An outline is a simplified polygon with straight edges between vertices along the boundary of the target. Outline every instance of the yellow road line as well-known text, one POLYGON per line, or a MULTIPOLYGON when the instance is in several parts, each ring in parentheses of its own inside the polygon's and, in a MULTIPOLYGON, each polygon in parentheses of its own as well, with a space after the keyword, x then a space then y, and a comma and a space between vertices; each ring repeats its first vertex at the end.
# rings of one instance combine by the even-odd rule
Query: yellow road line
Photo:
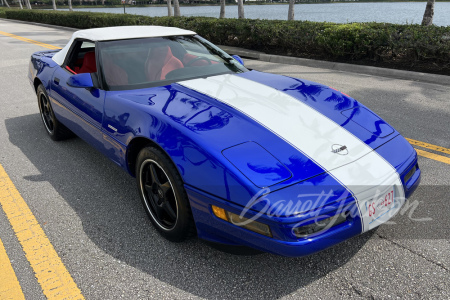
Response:
POLYGON ((416 149, 418 155, 431 159, 448 164, 450 164, 450 157, 439 155, 426 151, 415 148, 415 151, 416 149))
POLYGON ((24 295, 15 273, 12 267, 3 244, 0 239, 0 299, 10 299, 14 300, 25 299, 24 295))
POLYGON ((450 149, 435 145, 415 140, 408 138, 406 138, 410 144, 420 147, 425 148, 436 151, 448 154, 450 154, 450 149))
POLYGON ((84 299, 82 294, 41 227, 26 203, 12 182, 2 166, 0 164, 0 203, 20 243, 40 285, 45 296, 49 299, 84 299))
POLYGON ((23 37, 19 36, 9 33, 1 31, 0 30, 0 34, 17 39, 23 41, 37 45, 41 46, 46 48, 55 50, 56 49, 62 49, 59 47, 55 46, 48 44, 47 44, 33 40, 23 37))

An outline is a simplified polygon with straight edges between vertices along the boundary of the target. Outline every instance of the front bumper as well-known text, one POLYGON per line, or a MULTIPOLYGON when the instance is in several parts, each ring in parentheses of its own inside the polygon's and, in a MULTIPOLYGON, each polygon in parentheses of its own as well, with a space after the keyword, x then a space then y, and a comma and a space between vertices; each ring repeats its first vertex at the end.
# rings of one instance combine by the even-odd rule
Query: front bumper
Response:
MULTIPOLYGON (((213 214, 211 205, 215 205, 233 213, 240 215, 244 208, 243 207, 201 191, 186 184, 185 188, 189 198, 199 238, 213 242, 231 245, 241 245, 284 256, 290 256, 294 257, 312 254, 323 250, 364 232, 364 227, 361 213, 354 197, 350 195, 346 198, 325 205, 297 215, 280 217, 266 214, 259 214, 255 211, 247 210, 244 216, 250 218, 258 215, 256 220, 269 226, 273 236, 272 238, 245 229, 218 218, 213 214), (332 216, 343 212, 347 217, 344 222, 306 238, 298 238, 293 233, 293 228, 299 224, 306 224, 309 220, 322 215, 332 216)), ((417 163, 417 156, 414 152, 397 170, 401 177, 405 198, 409 197, 417 187, 420 181, 421 172, 417 163)), ((397 213, 406 199, 401 199, 400 203, 396 208, 397 213)))

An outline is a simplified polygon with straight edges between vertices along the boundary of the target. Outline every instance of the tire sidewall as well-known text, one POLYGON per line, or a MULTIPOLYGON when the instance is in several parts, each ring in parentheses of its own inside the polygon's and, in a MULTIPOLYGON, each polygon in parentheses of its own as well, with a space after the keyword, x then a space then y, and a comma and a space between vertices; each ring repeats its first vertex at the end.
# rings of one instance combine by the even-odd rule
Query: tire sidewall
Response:
POLYGON ((47 93, 43 85, 42 84, 38 86, 37 91, 37 97, 38 105, 40 113, 40 116, 43 123, 46 131, 53 140, 55 136, 56 122, 56 120, 51 103, 47 93), (43 113, 43 109, 41 105, 41 97, 44 96, 47 100, 49 104, 50 110, 51 115, 53 119, 53 130, 50 130, 44 119, 43 113))
POLYGON ((191 227, 192 217, 188 198, 183 186, 181 178, 177 170, 171 161, 163 152, 156 148, 152 147, 144 147, 139 153, 136 162, 136 180, 138 187, 139 196, 146 212, 154 226, 162 236, 171 241, 179 242, 187 238, 189 234, 189 228, 191 227), (161 226, 150 211, 143 194, 141 167, 148 160, 152 160, 158 164, 163 170, 171 183, 175 198, 177 209, 177 219, 175 225, 170 230, 161 226))

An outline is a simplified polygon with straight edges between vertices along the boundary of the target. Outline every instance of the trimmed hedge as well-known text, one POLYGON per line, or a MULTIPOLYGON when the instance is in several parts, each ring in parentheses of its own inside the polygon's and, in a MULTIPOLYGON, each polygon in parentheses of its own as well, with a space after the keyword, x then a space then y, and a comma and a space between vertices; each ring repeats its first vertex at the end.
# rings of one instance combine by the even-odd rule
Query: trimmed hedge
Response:
POLYGON ((450 27, 425 26, 417 25, 403 25, 380 23, 359 23, 339 24, 323 22, 241 19, 221 19, 205 17, 153 17, 125 14, 93 13, 89 12, 71 12, 32 10, 12 10, 6 10, 7 18, 83 29, 87 28, 128 25, 151 25, 172 26, 192 30, 216 44, 232 46, 261 51, 272 54, 286 55, 319 59, 349 62, 439 73, 450 75, 450 27))
POLYGON ((6 18, 6 14, 5 9, 1 8, 0 9, 0 18, 6 18))

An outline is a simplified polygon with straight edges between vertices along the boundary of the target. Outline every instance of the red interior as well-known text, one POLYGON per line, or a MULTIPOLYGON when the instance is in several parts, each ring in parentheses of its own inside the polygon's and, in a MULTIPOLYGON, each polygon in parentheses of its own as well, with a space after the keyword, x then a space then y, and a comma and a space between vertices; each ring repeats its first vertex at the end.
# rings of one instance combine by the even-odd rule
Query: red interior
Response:
POLYGON ((162 46, 153 49, 149 58, 147 62, 147 67, 146 71, 147 79, 150 81, 164 80, 166 75, 170 72, 174 70, 179 69, 184 67, 181 61, 173 55, 171 49, 167 46, 162 46))
POLYGON ((83 63, 81 67, 82 68, 79 68, 75 67, 75 71, 78 73, 93 73, 97 72, 95 54, 95 52, 91 51, 93 52, 87 52, 84 57, 83 59, 83 63))

